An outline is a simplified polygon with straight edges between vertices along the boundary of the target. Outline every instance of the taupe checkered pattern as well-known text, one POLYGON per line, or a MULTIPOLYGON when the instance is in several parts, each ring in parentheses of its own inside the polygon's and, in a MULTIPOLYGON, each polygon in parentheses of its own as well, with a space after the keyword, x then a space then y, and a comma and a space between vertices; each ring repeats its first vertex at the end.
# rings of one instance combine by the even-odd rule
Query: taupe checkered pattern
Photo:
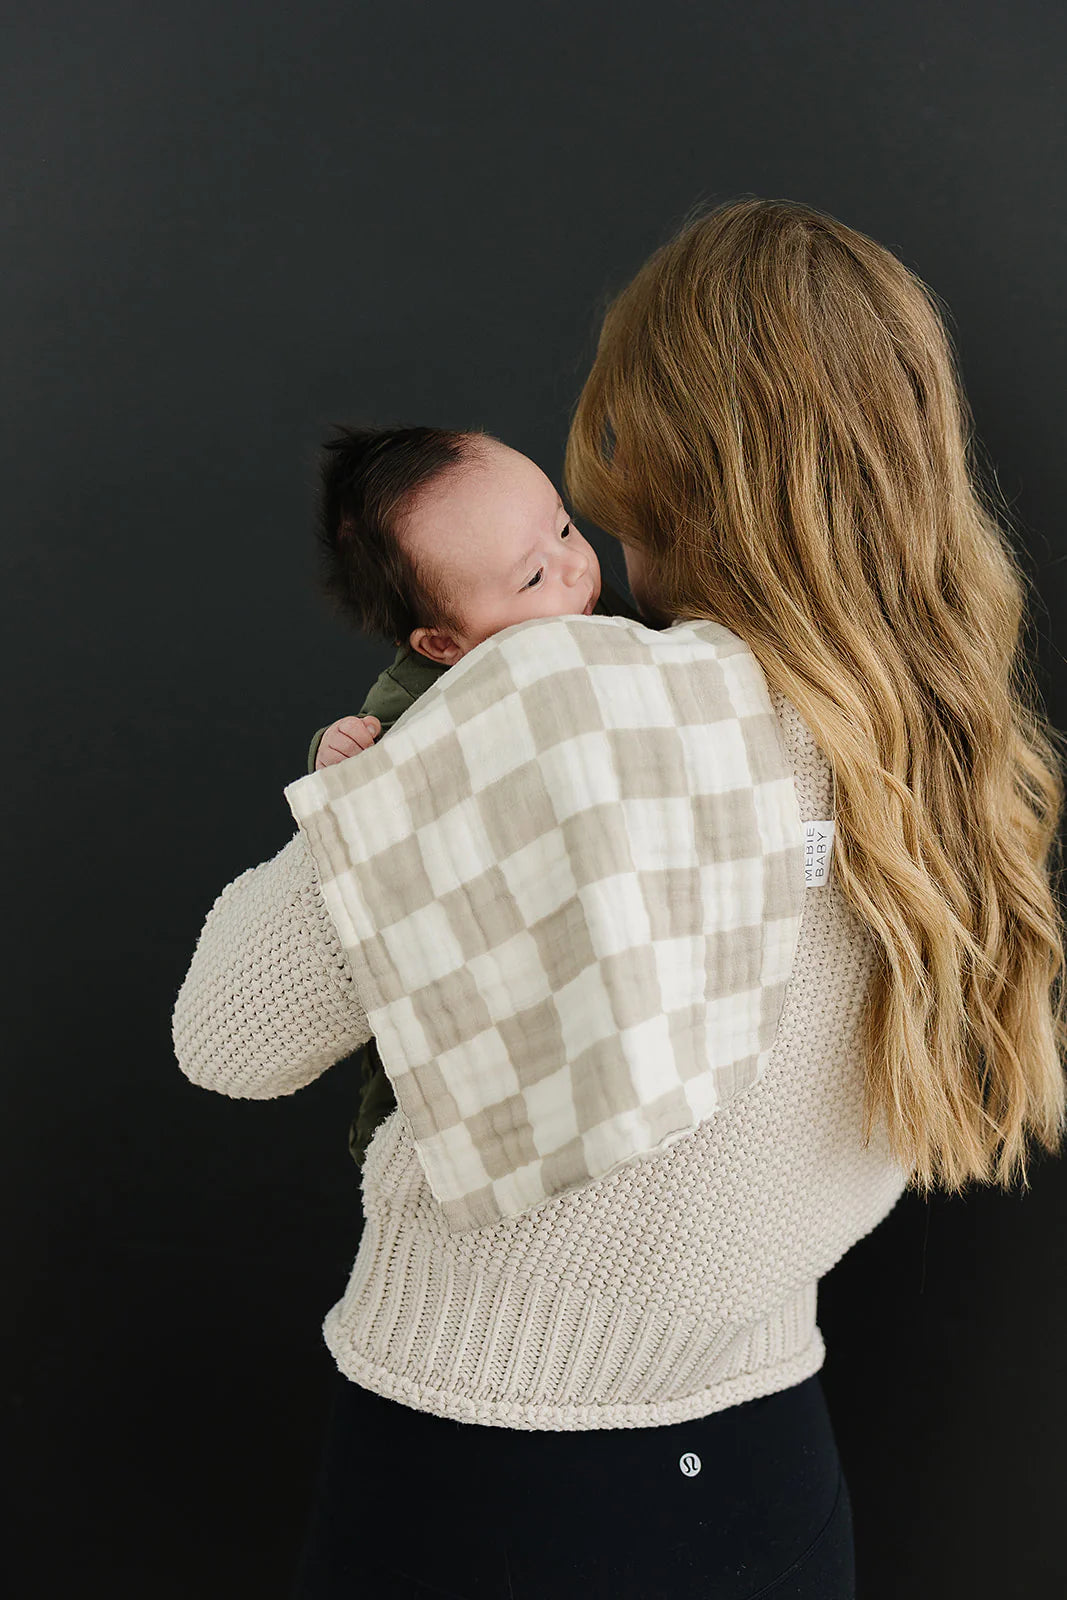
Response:
POLYGON ((659 632, 620 616, 571 616, 528 620, 485 640, 436 681, 373 748, 289 784, 284 795, 313 852, 327 905, 353 967, 357 988, 433 1194, 454 1233, 494 1223, 675 1143, 758 1078, 771 1052, 799 936, 805 888, 804 833, 794 783, 762 671, 747 644, 717 622, 685 620, 659 632))

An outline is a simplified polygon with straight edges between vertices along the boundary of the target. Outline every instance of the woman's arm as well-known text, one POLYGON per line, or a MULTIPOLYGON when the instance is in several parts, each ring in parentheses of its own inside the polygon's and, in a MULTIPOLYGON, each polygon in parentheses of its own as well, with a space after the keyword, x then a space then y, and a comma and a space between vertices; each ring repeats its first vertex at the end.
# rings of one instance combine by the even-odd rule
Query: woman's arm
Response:
POLYGON ((221 891, 207 916, 172 1014, 172 1038, 180 1070, 195 1084, 237 1098, 273 1099, 305 1086, 372 1036, 346 957, 324 903, 314 862, 302 833, 297 833, 275 857, 242 873, 221 891))

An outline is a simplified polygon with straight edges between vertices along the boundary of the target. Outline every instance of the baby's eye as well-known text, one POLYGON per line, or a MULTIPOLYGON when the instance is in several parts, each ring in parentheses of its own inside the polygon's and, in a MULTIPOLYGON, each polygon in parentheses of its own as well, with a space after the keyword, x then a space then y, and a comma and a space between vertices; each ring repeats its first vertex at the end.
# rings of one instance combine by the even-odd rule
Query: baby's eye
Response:
MULTIPOLYGON (((528 589, 538 586, 544 569, 542 567, 532 580, 524 587, 528 589)), ((561 537, 566 537, 573 529, 573 524, 569 522, 561 531, 561 537)))

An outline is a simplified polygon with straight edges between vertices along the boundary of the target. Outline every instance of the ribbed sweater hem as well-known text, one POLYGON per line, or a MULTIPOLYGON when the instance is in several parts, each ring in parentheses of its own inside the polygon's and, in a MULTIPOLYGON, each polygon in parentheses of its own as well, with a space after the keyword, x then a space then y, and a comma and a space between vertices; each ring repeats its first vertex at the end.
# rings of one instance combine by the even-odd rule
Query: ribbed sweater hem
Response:
POLYGON ((825 1361, 825 1347, 817 1326, 807 1348, 790 1358, 712 1385, 695 1393, 666 1402, 543 1404, 477 1399, 422 1385, 373 1361, 333 1337, 328 1318, 323 1328, 327 1344, 343 1376, 386 1398, 456 1421, 531 1430, 576 1430, 667 1425, 702 1417, 741 1403, 790 1388, 820 1370, 825 1361))
POLYGON ((370 1216, 345 1294, 323 1320, 323 1337, 341 1373, 381 1396, 452 1420, 523 1429, 570 1430, 667 1425, 699 1417, 797 1384, 821 1368, 826 1351, 816 1319, 817 1280, 795 1289, 770 1313, 751 1323, 728 1322, 652 1304, 637 1305, 577 1282, 465 1271, 443 1256, 433 1239, 407 1236, 385 1206, 382 1227, 370 1216))

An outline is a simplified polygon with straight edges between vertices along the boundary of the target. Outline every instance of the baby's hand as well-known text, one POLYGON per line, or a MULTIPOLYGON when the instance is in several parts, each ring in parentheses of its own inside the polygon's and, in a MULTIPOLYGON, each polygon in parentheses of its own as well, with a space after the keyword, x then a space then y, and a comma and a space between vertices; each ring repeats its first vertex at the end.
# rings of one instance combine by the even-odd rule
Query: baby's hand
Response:
POLYGON ((316 770, 335 764, 363 750, 370 748, 381 729, 380 721, 374 715, 364 717, 350 716, 342 718, 327 728, 320 741, 316 755, 315 766, 316 770))

